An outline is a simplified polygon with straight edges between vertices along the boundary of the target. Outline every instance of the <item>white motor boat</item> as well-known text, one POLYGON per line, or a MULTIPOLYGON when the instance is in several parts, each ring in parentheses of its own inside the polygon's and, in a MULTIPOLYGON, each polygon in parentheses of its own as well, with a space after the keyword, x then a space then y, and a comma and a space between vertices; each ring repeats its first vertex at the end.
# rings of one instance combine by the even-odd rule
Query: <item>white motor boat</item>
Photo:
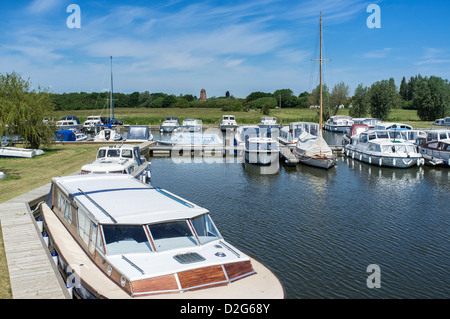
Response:
POLYGON ((94 138, 94 141, 97 142, 111 142, 120 141, 122 138, 121 134, 116 131, 115 129, 105 128, 97 133, 94 138))
POLYGON ((56 130, 72 130, 77 131, 81 129, 82 129, 83 125, 78 123, 74 120, 61 120, 56 122, 56 130))
POLYGON ((98 149, 96 160, 85 165, 81 169, 81 175, 92 174, 129 174, 137 178, 146 183, 150 183, 151 176, 150 167, 151 163, 147 161, 145 157, 141 156, 139 146, 119 144, 120 145, 103 146, 98 149))
POLYGON ((422 144, 418 146, 418 150, 425 160, 425 164, 432 166, 440 166, 438 165, 446 166, 450 166, 450 139, 444 139, 439 141, 433 141, 422 144))
POLYGON ((351 117, 349 116, 338 115, 330 117, 324 125, 324 129, 333 132, 344 133, 348 131, 354 123, 351 117))
POLYGON ((99 127, 104 124, 103 123, 101 117, 102 116, 88 116, 86 120, 83 124, 83 128, 85 132, 92 133, 97 131, 98 127, 99 127))
POLYGON ((320 134, 317 136, 311 134, 307 132, 302 132, 298 139, 295 149, 294 148, 293 153, 301 164, 327 169, 334 167, 336 164, 336 157, 329 146, 320 134))
POLYGON ((186 133, 180 132, 182 133, 176 133, 168 140, 159 140, 157 141, 159 145, 165 145, 186 147, 197 146, 204 146, 223 147, 224 143, 222 138, 218 134, 210 133, 186 133))
POLYGON ((164 133, 171 133, 178 130, 180 126, 179 120, 178 117, 167 117, 164 121, 160 126, 160 131, 164 133))
POLYGON ((180 128, 181 131, 184 132, 201 132, 202 130, 202 121, 197 119, 185 119, 182 124, 180 128))
POLYGON ((219 125, 220 130, 222 131, 226 131, 227 129, 232 130, 236 129, 238 126, 234 115, 223 115, 219 125))
POLYGON ((85 134, 81 132, 77 132, 75 133, 76 139, 76 141, 86 141, 88 140, 88 136, 85 134))
POLYGON ((424 162, 421 155, 414 144, 405 140, 399 131, 387 131, 379 130, 373 131, 371 130, 352 136, 352 142, 344 147, 346 156, 369 164, 388 167, 401 168, 407 168, 413 166, 418 166, 423 165, 424 162))
POLYGON ((73 285, 74 296, 89 299, 98 298, 117 299, 168 298, 199 299, 215 298, 227 300, 236 299, 268 299, 285 298, 284 288, 276 276, 265 266, 224 239, 215 225, 208 210, 163 189, 143 184, 127 175, 98 175, 80 176, 53 177, 48 198, 40 207, 45 228, 49 236, 50 249, 55 252, 58 261, 57 268, 66 281, 73 285))
POLYGON ((288 125, 290 126, 285 126, 280 129, 278 140, 281 144, 291 147, 295 147, 297 143, 299 137, 302 132, 307 132, 316 137, 319 133, 320 128, 318 123, 304 122, 293 122, 288 125))
POLYGON ((276 118, 274 117, 262 117, 259 124, 257 125, 261 128, 266 128, 277 127, 276 118))

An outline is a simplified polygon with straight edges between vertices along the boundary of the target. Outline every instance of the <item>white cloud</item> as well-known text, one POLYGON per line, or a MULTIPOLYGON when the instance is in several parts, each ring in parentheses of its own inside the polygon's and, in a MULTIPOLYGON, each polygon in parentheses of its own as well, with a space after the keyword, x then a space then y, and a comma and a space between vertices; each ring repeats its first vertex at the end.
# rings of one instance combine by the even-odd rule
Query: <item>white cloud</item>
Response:
POLYGON ((368 52, 362 55, 366 58, 384 58, 391 52, 392 48, 383 48, 385 49, 376 50, 369 52, 368 52))
POLYGON ((31 13, 44 13, 54 9, 59 5, 61 4, 61 0, 33 0, 33 1, 29 7, 28 6, 28 11, 31 13))

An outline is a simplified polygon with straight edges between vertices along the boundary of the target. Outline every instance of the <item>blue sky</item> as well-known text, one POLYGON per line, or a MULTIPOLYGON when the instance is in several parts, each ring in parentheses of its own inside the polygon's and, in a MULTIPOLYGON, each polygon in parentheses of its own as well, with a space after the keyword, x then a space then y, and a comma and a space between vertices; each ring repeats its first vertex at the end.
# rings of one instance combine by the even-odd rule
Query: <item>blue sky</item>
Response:
POLYGON ((255 91, 272 92, 278 89, 289 88, 297 95, 304 91, 310 91, 318 84, 319 64, 310 60, 318 57, 319 11, 323 16, 324 58, 332 59, 324 65, 324 80, 330 87, 342 81, 349 86, 351 95, 359 83, 369 86, 377 81, 394 77, 398 86, 403 76, 408 78, 417 74, 438 76, 448 79, 450 72, 450 25, 447 20, 450 13, 450 0, 420 1, 408 0, 333 0, 317 1, 271 0, 227 1, 137 0, 133 1, 97 0, 92 1, 58 0, 10 1, 2 0, 0 4, 0 74, 16 71, 35 86, 47 87, 54 92, 98 92, 109 88, 109 56, 113 56, 115 92, 131 93, 135 91, 143 91, 200 95, 200 89, 205 88, 208 96, 223 96, 227 90, 234 96, 243 98, 255 91), (66 12, 68 4, 77 3, 81 10, 81 29, 69 29, 65 23, 71 13, 66 12), (370 14, 365 10, 373 2, 380 6, 381 28, 368 28, 366 21, 370 14))

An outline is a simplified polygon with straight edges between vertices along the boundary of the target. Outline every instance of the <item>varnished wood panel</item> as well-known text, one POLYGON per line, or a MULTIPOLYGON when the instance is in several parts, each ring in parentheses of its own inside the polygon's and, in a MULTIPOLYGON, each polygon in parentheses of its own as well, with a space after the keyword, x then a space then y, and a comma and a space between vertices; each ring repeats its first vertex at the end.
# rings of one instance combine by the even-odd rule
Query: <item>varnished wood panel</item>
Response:
POLYGON ((178 290, 178 286, 174 274, 167 275, 153 278, 136 281, 131 283, 133 293, 137 294, 138 293, 152 292, 159 291, 174 290, 178 290))
POLYGON ((182 288, 187 289, 191 287, 194 287, 207 284, 211 284, 219 282, 226 281, 226 278, 222 268, 219 264, 216 266, 206 267, 187 271, 178 273, 179 280, 182 288))
POLYGON ((238 262, 224 265, 226 271, 229 279, 232 281, 234 278, 250 273, 254 271, 250 261, 245 261, 241 262, 238 262))

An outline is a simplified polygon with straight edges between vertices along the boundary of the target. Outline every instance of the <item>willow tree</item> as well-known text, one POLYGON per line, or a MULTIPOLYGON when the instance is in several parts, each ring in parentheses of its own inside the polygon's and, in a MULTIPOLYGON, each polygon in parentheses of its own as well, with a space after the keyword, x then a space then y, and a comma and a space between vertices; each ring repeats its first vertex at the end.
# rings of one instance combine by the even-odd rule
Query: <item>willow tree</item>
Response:
POLYGON ((44 121, 44 118, 52 118, 54 108, 49 95, 47 91, 38 89, 38 91, 31 89, 31 84, 29 80, 22 79, 20 75, 14 72, 12 74, 0 75, 0 135, 19 135, 26 141, 31 148, 38 148, 42 143, 48 145, 54 138, 55 126, 44 121))

